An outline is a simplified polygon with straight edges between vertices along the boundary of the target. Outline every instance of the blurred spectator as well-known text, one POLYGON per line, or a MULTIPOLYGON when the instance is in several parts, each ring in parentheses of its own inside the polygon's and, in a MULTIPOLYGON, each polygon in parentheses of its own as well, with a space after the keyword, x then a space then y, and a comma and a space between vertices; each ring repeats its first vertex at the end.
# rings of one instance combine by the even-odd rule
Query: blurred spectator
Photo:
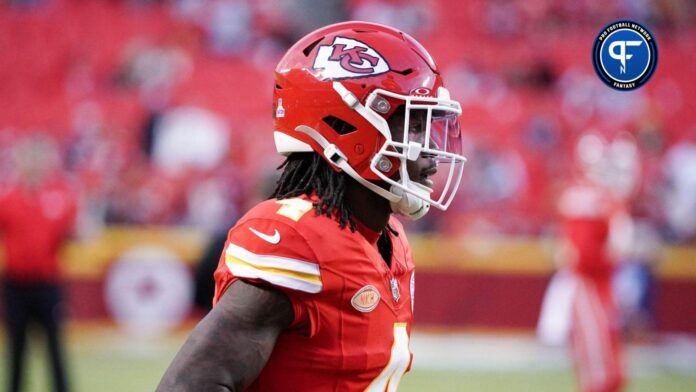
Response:
POLYGON ((417 36, 426 34, 433 28, 434 20, 433 7, 436 5, 428 1, 424 2, 420 2, 405 0, 372 0, 366 1, 365 0, 352 1, 350 16, 351 20, 356 20, 367 21, 392 26, 407 32, 412 35, 417 36))
POLYGON ((557 123, 553 117, 543 114, 537 114, 531 118, 522 136, 524 144, 532 151, 538 154, 542 154, 547 155, 556 153, 560 148, 561 132, 557 123))
POLYGON ((72 229, 76 212, 76 197, 60 171, 60 157, 57 146, 46 135, 28 135, 18 141, 13 151, 16 172, 12 186, 0 190, 0 229, 6 248, 6 263, 4 271, 4 289, 5 315, 9 346, 9 375, 7 379, 9 391, 17 391, 21 389, 23 379, 28 327, 30 323, 37 322, 45 332, 53 379, 53 391, 64 391, 68 390, 61 334, 63 313, 61 308, 62 296, 59 251, 72 229))
POLYGON ((118 187, 130 166, 138 166, 141 159, 137 152, 129 151, 125 138, 127 131, 121 128, 117 128, 109 125, 105 116, 103 105, 93 101, 85 101, 75 106, 72 118, 72 133, 67 140, 67 168, 78 178, 81 192, 80 207, 76 227, 78 237, 84 239, 97 237, 101 232, 106 222, 111 203, 119 192, 118 187))
POLYGON ((502 0, 494 0, 486 3, 486 7, 482 19, 487 30, 493 34, 502 37, 513 35, 519 32, 522 24, 520 18, 520 5, 516 3, 502 0))
POLYGON ((476 146, 468 156, 469 162, 467 167, 466 182, 471 185, 465 186, 466 197, 470 200, 472 206, 485 206, 514 200, 524 195, 527 190, 527 183, 528 179, 525 164, 518 153, 514 150, 497 145, 483 143, 476 146))
POLYGON ((597 83, 596 75, 573 68, 569 68, 561 74, 557 84, 557 92, 560 96, 561 111, 565 121, 583 128, 594 125, 600 125, 616 129, 632 121, 640 114, 646 110, 647 101, 643 90, 638 90, 630 94, 622 94, 621 92, 606 88, 597 83))
POLYGON ((169 102, 170 96, 177 83, 187 78, 192 70, 191 59, 185 50, 173 45, 158 44, 136 39, 129 44, 122 55, 122 62, 116 76, 116 82, 126 87, 136 87, 139 92, 141 101, 145 107, 151 110, 158 110, 166 106, 169 102))
POLYGON ((9 4, 18 9, 29 9, 36 8, 43 5, 51 1, 43 0, 9 0, 8 3, 9 4))
POLYGON ((259 11, 267 16, 269 13, 273 13, 277 22, 277 26, 281 24, 286 27, 288 43, 292 43, 309 32, 321 26, 344 21, 348 19, 346 11, 346 0, 265 0, 259 2, 259 11), (275 13, 270 9, 275 8, 275 13))
POLYGON ((663 164, 663 171, 668 184, 664 200, 664 207, 671 234, 677 239, 683 241, 692 241, 696 239, 696 133, 692 127, 690 134, 687 138, 676 143, 666 152, 663 164))
POLYGON ((623 250, 619 256, 621 262, 613 282, 614 289, 621 316, 624 333, 628 336, 640 339, 647 338, 655 325, 655 311, 654 307, 655 289, 655 282, 654 271, 661 254, 661 239, 656 227, 647 217, 646 207, 643 200, 634 205, 634 210, 625 234, 626 242, 623 250))
POLYGON ((108 205, 106 216, 107 223, 147 225, 154 225, 175 224, 181 221, 184 214, 184 193, 181 187, 185 185, 179 181, 145 162, 134 162, 128 168, 120 179, 108 205))
POLYGON ((209 110, 193 107, 178 107, 166 111, 154 126, 153 161, 158 168, 171 175, 175 175, 188 168, 210 169, 216 166, 226 155, 229 147, 229 132, 227 122, 217 114, 209 110))
POLYGON ((246 0, 215 0, 211 1, 191 0, 177 0, 172 2, 173 13, 180 18, 196 25, 203 31, 208 48, 216 55, 243 55, 251 46, 255 37, 254 20, 254 10, 250 1, 246 0))
POLYGON ((218 175, 213 175, 195 182, 190 186, 187 196, 187 213, 186 222, 208 233, 216 233, 231 227, 230 223, 237 217, 241 206, 240 204, 242 193, 239 185, 239 181, 235 176, 227 174, 232 170, 220 168, 218 175))
POLYGON ((14 163, 12 157, 13 147, 16 137, 11 129, 0 129, 0 189, 4 189, 9 186, 8 182, 10 182, 14 171, 14 163))
MULTIPOLYGON (((418 226, 424 230, 464 221, 499 233, 534 234, 553 223, 553 199, 560 185, 571 173, 572 138, 591 127, 608 139, 626 130, 637 135, 642 156, 650 149, 650 157, 639 162, 647 173, 641 186, 650 192, 652 221, 665 231, 667 241, 693 241, 695 217, 689 207, 689 148, 671 146, 681 138, 683 124, 693 124, 694 114, 687 105, 696 97, 693 73, 696 2, 685 0, 561 0, 471 2, 392 0, 199 0, 98 2, 86 7, 81 2, 13 1, 1 9, 0 37, 7 53, 0 67, 0 145, 12 145, 13 133, 48 124, 68 144, 70 169, 78 173, 89 218, 82 226, 98 228, 98 222, 191 223, 191 208, 205 191, 198 175, 205 177, 226 160, 234 163, 242 190, 257 185, 256 165, 272 166, 274 157, 261 163, 255 158, 273 149, 254 133, 268 131, 267 107, 257 104, 262 94, 270 94, 271 79, 260 78, 289 44, 314 27, 353 18, 393 24, 424 41, 438 60, 454 98, 462 103, 462 124, 470 153, 465 173, 481 182, 460 194, 455 201, 458 214, 430 216, 418 226), (668 47, 670 55, 651 82, 646 87, 628 94, 607 89, 594 74, 586 53, 568 42, 589 39, 602 27, 597 23, 621 16, 645 21, 653 29, 660 46, 668 47), (200 147, 209 153, 193 153, 207 162, 191 161, 188 153, 200 147), (191 107, 205 115, 191 114, 191 107), (140 161, 151 157, 155 164, 140 161)), ((0 146, 0 177, 6 177, 10 167, 0 146)), ((451 231, 468 232, 468 225, 452 224, 451 231)), ((200 214, 212 216, 215 202, 200 214)), ((251 203, 246 192, 239 204, 251 203)))
POLYGON ((244 0, 217 0, 209 2, 209 11, 205 25, 209 45, 213 53, 221 55, 242 55, 248 49, 252 42, 254 29, 253 28, 253 11, 248 1, 244 0))

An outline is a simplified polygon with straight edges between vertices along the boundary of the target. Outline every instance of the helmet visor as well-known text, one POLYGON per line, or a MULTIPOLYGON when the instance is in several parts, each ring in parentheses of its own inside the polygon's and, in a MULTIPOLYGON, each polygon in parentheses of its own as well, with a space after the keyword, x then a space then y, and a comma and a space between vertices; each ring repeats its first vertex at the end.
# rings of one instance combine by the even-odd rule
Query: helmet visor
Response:
POLYGON ((425 148, 445 152, 462 155, 462 144, 460 128, 457 114, 455 113, 440 111, 434 111, 430 122, 429 137, 426 141, 425 148))
POLYGON ((426 164, 412 165, 409 170, 408 163, 402 166, 401 174, 402 178, 408 175, 408 180, 419 183, 430 189, 429 202, 439 208, 446 208, 451 202, 458 187, 465 160, 462 154, 462 138, 459 122, 459 112, 450 109, 441 105, 430 103, 411 102, 406 104, 406 110, 403 128, 408 130, 401 140, 397 139, 395 142, 402 142, 407 158, 405 162, 426 159, 426 164), (415 173, 413 167, 417 167, 415 173))

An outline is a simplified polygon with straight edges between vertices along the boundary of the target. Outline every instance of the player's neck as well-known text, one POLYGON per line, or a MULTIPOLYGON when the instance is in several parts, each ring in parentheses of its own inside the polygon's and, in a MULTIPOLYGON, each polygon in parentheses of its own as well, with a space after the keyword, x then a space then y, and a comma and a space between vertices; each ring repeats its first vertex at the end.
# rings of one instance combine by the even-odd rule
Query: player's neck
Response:
POLYGON ((388 201, 372 191, 352 180, 348 185, 345 196, 348 203, 355 218, 366 227, 379 233, 386 228, 391 213, 391 209, 388 201))

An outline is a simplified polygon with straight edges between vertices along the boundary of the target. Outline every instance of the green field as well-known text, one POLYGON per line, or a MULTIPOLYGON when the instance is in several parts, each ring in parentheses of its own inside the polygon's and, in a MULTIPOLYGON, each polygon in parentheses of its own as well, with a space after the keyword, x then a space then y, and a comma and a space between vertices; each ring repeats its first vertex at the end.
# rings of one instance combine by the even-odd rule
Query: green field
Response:
MULTIPOLYGON (((159 339, 133 339, 112 331, 71 333, 69 345, 69 368, 73 390, 80 391, 122 392, 127 391, 152 391, 177 349, 184 335, 159 339)), ((556 370, 526 371, 437 370, 418 368, 405 375, 399 391, 499 391, 570 392, 575 390, 572 376, 569 372, 556 370)), ((662 391, 687 392, 696 391, 696 375, 687 376, 683 373, 670 373, 663 369, 646 374, 634 376, 627 390, 634 392, 662 391)), ((50 390, 44 350, 34 341, 29 357, 29 366, 26 382, 27 392, 41 392, 50 390)), ((3 370, 0 380, 0 388, 6 383, 4 345, 0 360, 0 366, 3 370)))

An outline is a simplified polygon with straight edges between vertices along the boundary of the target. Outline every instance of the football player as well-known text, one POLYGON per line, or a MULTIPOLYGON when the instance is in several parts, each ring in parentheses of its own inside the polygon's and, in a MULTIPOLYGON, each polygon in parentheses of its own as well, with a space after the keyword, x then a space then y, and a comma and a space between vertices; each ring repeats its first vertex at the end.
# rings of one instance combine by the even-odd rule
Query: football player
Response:
POLYGON ((615 152, 599 135, 588 133, 580 138, 577 148, 580 168, 578 178, 563 191, 559 201, 559 207, 562 218, 566 268, 570 290, 569 303, 570 345, 580 390, 584 392, 612 392, 621 390, 625 378, 620 336, 620 321, 611 286, 617 252, 623 247, 627 217, 624 211, 624 203, 635 183, 628 175, 616 175, 615 159, 611 159, 615 152), (597 156, 601 158, 588 159, 597 156))
POLYGON ((463 162, 458 121, 461 108, 444 87, 440 73, 427 51, 409 35, 385 26, 361 22, 346 22, 322 28, 304 37, 291 48, 276 67, 274 96, 275 142, 278 152, 287 157, 273 197, 251 209, 230 231, 215 277, 216 287, 213 310, 197 325, 165 374, 158 391, 268 390, 297 391, 395 390, 412 361, 409 342, 413 310, 414 268, 411 250, 402 227, 395 215, 408 219, 422 218, 432 206, 445 211, 451 202, 461 178, 463 162))

